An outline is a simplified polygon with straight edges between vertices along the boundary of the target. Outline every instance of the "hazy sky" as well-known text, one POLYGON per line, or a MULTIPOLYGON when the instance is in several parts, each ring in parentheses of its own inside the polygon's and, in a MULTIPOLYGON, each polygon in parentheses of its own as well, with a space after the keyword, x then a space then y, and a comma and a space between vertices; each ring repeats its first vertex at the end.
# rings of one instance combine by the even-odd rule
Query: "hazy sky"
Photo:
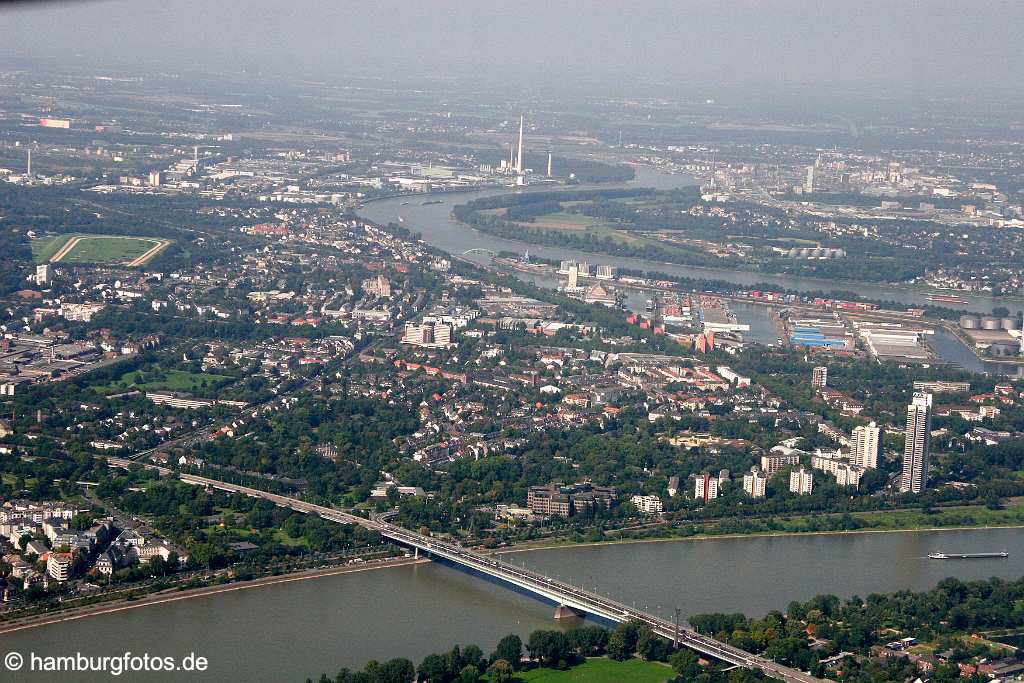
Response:
POLYGON ((147 61, 172 69, 187 66, 258 67, 265 72, 289 72, 321 78, 356 70, 388 76, 446 72, 459 75, 551 79, 647 77, 686 85, 720 82, 768 85, 874 85, 941 90, 962 87, 1020 89, 1024 64, 1018 42, 1024 23, 1024 2, 973 0, 732 0, 700 1, 624 0, 491 2, 486 0, 109 0, 0 5, 0 65, 39 57, 72 59, 86 66, 147 61))

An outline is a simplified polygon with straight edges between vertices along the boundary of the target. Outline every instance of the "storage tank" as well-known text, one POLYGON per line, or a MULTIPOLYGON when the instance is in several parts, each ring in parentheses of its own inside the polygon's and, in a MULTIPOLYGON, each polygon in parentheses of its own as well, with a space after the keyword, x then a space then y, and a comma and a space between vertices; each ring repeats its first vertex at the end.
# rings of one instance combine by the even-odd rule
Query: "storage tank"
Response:
POLYGON ((987 330, 1000 330, 1000 319, 993 316, 986 316, 981 319, 981 323, 982 329, 987 330))
POLYGON ((979 329, 980 325, 979 317, 968 315, 964 315, 960 317, 959 322, 961 329, 969 329, 974 330, 979 329))
POLYGON ((1007 330, 1016 330, 1021 328, 1020 322, 1017 318, 1011 317, 1005 317, 1001 319, 1001 325, 1002 329, 1007 330))

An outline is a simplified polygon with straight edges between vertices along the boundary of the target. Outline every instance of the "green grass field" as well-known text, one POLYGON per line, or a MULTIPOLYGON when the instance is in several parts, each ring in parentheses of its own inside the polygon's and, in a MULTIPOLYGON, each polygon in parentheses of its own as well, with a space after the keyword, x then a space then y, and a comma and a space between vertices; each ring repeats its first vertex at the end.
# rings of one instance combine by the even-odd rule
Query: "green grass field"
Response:
POLYGON ((518 674, 516 679, 528 683, 663 683, 674 677, 674 670, 663 664, 635 659, 619 662, 605 658, 593 658, 580 665, 564 671, 540 668, 518 674))
MULTIPOLYGON (((162 244, 166 246, 169 242, 155 238, 66 234, 34 240, 31 246, 36 263, 51 261, 65 263, 84 263, 138 265, 144 263, 131 263, 162 244), (69 250, 65 250, 66 245, 73 240, 78 240, 69 250)), ((149 258, 156 256, 157 250, 152 253, 149 258)))
POLYGON ((33 258, 36 263, 43 263, 48 261, 73 235, 56 235, 34 240, 31 243, 31 247, 33 258))
POLYGON ((554 213, 546 214, 536 217, 533 224, 541 227, 558 229, 579 230, 591 228, 604 224, 604 220, 579 213, 574 213, 561 211, 554 213))
POLYGON ((228 376, 205 373, 193 373, 177 370, 170 370, 147 373, 135 371, 124 374, 117 380, 106 385, 95 387, 100 393, 107 393, 133 389, 156 391, 174 391, 190 393, 205 388, 214 387, 231 382, 234 378, 228 376), (139 384, 140 378, 144 379, 158 375, 159 379, 147 379, 139 384), (203 387, 204 380, 208 386, 203 387))

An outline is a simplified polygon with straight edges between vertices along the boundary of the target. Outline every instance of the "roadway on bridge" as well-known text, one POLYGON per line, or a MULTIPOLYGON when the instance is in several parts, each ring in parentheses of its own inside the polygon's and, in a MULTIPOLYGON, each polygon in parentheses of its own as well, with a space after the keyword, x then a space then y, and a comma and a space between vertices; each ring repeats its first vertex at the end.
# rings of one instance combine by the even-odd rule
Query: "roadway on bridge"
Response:
MULTIPOLYGON (((168 475, 178 474, 183 482, 264 499, 306 514, 315 514, 326 520, 344 524, 356 524, 378 532, 385 538, 503 581, 554 602, 615 622, 634 620, 647 624, 659 635, 673 641, 678 636, 679 643, 694 650, 732 664, 762 671, 773 678, 794 683, 809 683, 820 680, 810 675, 757 656, 698 633, 687 627, 677 627, 673 623, 611 599, 544 575, 456 545, 417 533, 377 519, 368 519, 347 512, 244 486, 190 474, 178 473, 168 468, 146 463, 146 467, 168 475)), ((108 457, 106 462, 115 467, 128 467, 134 462, 123 458, 108 457)))

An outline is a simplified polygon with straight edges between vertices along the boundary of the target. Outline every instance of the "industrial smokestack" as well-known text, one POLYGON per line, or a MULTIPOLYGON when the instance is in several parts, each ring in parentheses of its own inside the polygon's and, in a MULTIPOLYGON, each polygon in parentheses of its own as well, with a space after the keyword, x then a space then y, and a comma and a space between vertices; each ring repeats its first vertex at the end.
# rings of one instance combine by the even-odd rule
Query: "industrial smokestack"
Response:
POLYGON ((523 138, 524 118, 522 114, 520 118, 520 123, 518 143, 518 155, 516 169, 519 174, 522 174, 523 170, 523 138))
POLYGON ((548 156, 547 171, 547 176, 550 177, 552 176, 552 155, 550 152, 548 156))

